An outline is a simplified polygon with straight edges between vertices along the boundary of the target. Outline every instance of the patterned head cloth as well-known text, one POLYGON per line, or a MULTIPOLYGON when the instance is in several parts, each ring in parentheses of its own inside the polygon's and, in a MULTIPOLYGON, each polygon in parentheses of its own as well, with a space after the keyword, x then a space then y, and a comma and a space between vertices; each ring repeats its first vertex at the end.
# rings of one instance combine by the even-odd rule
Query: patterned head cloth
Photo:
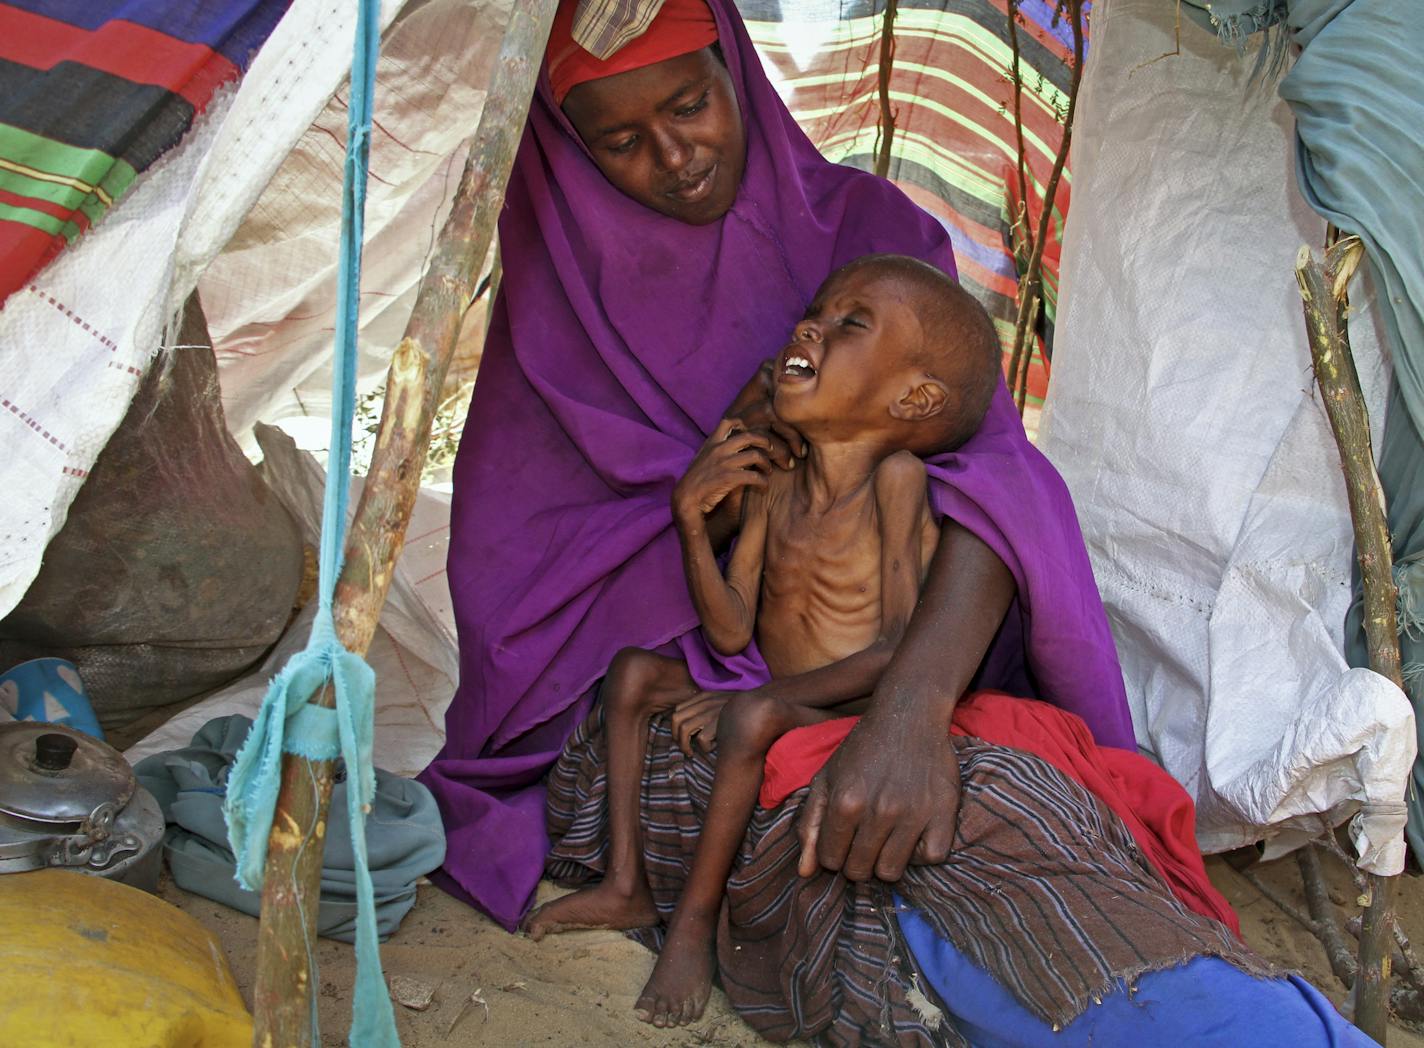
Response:
POLYGON ((643 67, 696 51, 718 40, 718 31, 711 11, 704 0, 665 0, 659 5, 640 5, 653 13, 645 30, 627 41, 637 26, 625 20, 611 21, 597 16, 604 4, 581 0, 564 0, 556 14, 547 50, 548 75, 555 103, 561 105, 571 89, 578 84, 643 67))

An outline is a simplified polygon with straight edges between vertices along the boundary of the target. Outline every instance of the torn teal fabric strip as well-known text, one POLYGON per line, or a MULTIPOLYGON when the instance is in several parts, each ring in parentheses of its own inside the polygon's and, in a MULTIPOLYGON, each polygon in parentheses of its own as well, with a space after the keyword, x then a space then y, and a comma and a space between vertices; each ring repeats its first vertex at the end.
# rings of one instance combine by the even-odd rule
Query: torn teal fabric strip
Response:
POLYGON ((1243 55, 1249 42, 1260 33, 1259 49, 1250 79, 1252 83, 1273 81, 1284 68, 1289 48, 1289 37, 1284 28, 1287 15, 1287 0, 1181 0, 1181 11, 1197 24, 1215 34, 1222 43, 1243 55))
MULTIPOLYGON (((353 854, 358 913, 356 931, 357 969, 349 1043, 357 1048, 388 1048, 399 1044, 380 964, 373 891, 366 850, 365 821, 375 790, 372 750, 375 678, 363 658, 344 649, 336 632, 333 615, 334 593, 344 551, 355 395, 360 266, 378 35, 379 0, 360 0, 352 68, 338 276, 337 320, 333 369, 333 412, 319 558, 318 611, 306 649, 292 658, 271 685, 254 725, 231 770, 224 807, 240 885, 258 891, 263 880, 268 840, 277 799, 283 752, 325 761, 340 755, 347 767, 346 799, 353 854), (330 688, 335 709, 318 709, 307 702, 330 688)), ((312 1043, 320 1043, 314 1001, 311 1020, 312 1043)))

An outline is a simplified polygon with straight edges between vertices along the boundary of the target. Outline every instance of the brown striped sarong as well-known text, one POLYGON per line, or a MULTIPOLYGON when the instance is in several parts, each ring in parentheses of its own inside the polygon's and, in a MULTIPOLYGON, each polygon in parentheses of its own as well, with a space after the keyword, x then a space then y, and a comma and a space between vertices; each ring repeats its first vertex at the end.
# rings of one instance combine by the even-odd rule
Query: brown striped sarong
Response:
MULTIPOLYGON (((1188 911, 1170 893, 1118 818, 1084 789, 1030 753, 956 737, 963 791, 953 852, 942 865, 912 867, 894 889, 951 944, 988 972, 1028 1009, 1053 1025, 1065 1025, 1123 981, 1203 955, 1216 955, 1253 974, 1271 974, 1267 966, 1218 923, 1188 911)), ((959 1045, 965 1042, 927 1003, 928 990, 899 938, 890 888, 878 881, 856 884, 824 871, 804 880, 795 873, 800 844, 794 828, 805 788, 774 810, 756 810, 729 880, 717 938, 719 977, 733 1005, 750 1026, 772 1041, 806 1036, 826 1045, 959 1045)), ((671 915, 685 882, 711 791, 715 758, 682 755, 663 718, 653 721, 643 779, 642 816, 644 855, 653 896, 664 919, 671 915)), ((582 885, 603 875, 607 856, 606 751, 600 705, 571 737, 549 780, 548 823, 553 847, 546 868, 551 879, 582 885)), ((661 945, 661 929, 648 929, 635 936, 656 950, 661 945)))

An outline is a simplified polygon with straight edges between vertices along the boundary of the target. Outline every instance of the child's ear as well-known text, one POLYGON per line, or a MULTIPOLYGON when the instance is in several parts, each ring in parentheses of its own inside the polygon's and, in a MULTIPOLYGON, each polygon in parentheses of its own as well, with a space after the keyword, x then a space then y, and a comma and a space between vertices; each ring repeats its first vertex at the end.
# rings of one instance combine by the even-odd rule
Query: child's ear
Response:
POLYGON ((936 378, 925 376, 909 387, 889 405, 891 417, 906 421, 915 422, 926 420, 940 414, 944 410, 949 397, 949 391, 946 385, 936 378))

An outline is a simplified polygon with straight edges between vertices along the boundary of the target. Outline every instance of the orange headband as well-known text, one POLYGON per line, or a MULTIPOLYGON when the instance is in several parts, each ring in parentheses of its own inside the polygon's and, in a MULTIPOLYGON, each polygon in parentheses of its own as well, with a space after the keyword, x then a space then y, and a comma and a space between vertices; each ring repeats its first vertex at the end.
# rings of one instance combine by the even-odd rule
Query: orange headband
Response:
POLYGON ((581 83, 640 68, 699 50, 715 42, 719 35, 712 13, 704 0, 665 0, 647 30, 623 46, 606 60, 598 59, 573 39, 573 27, 579 0, 563 0, 556 14, 546 52, 549 77, 555 103, 561 105, 570 90, 581 83))

